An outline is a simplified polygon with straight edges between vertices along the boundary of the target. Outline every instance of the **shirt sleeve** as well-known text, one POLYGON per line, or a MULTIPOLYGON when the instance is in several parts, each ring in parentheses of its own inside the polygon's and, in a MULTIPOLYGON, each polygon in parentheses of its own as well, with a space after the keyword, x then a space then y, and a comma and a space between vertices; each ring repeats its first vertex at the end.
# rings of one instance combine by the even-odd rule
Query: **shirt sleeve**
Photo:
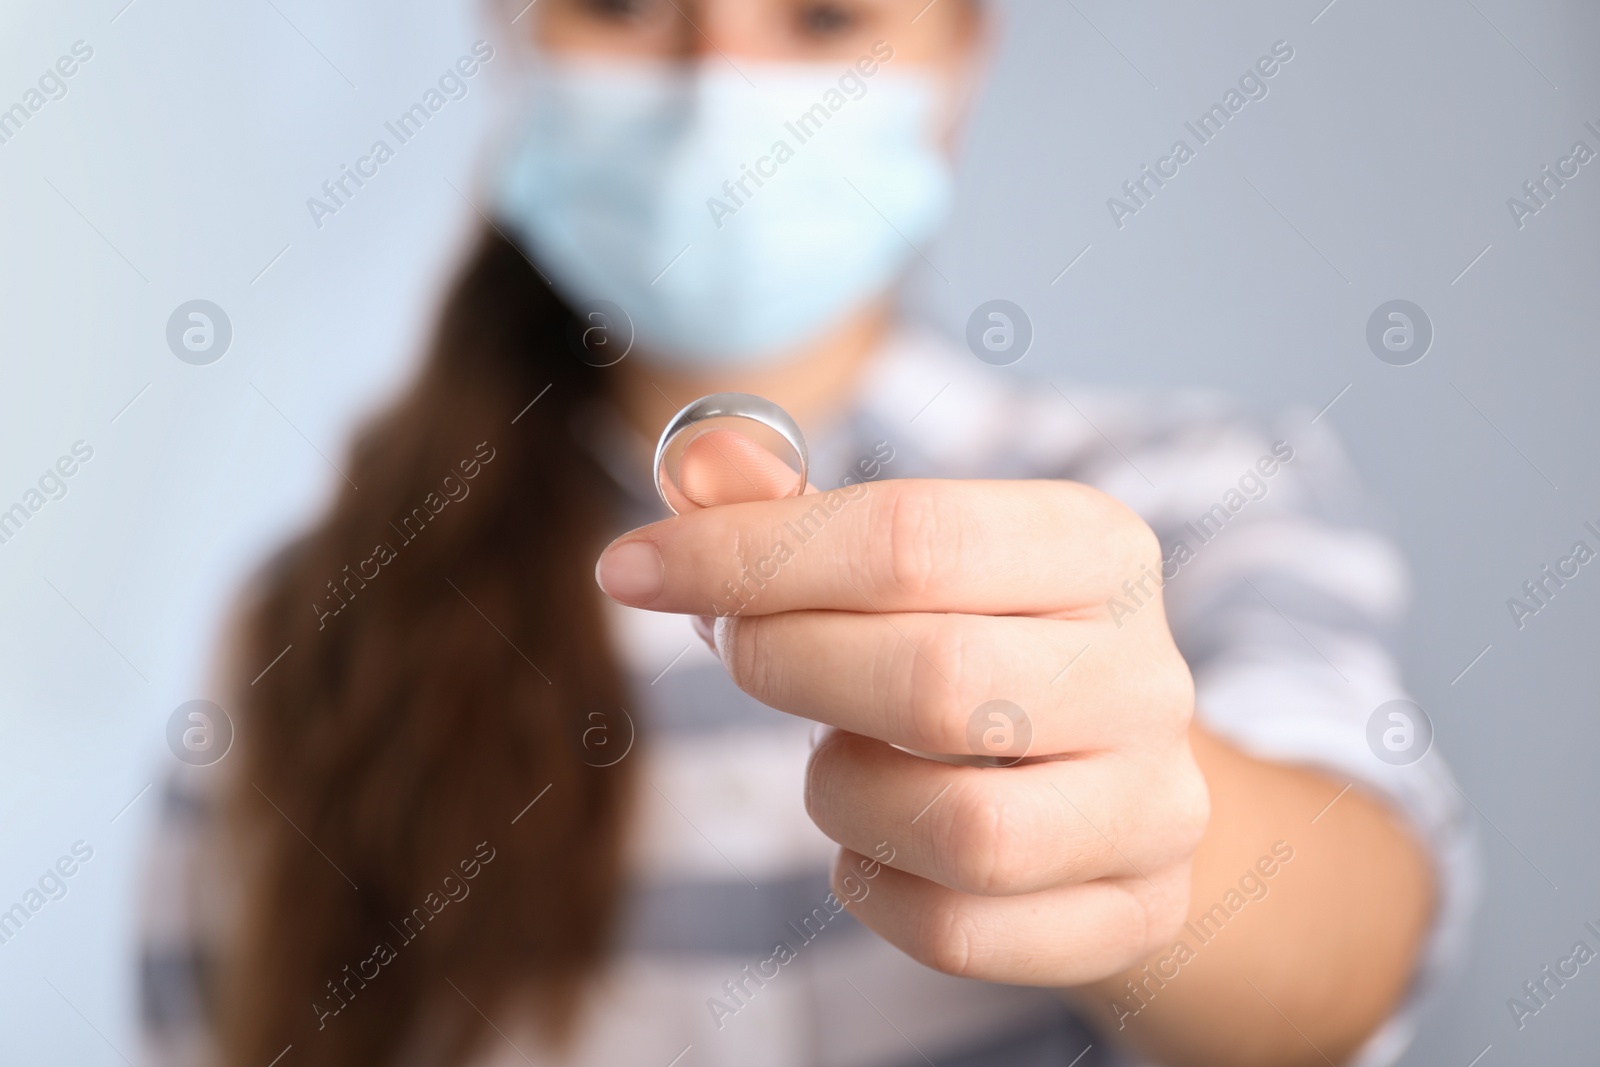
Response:
MULTIPOLYGON (((1197 421, 1170 429, 1127 457, 1155 483, 1143 494, 1146 516, 1163 544, 1163 595, 1174 636, 1194 673, 1197 715, 1208 728, 1245 752, 1273 761, 1311 766, 1388 802, 1406 821, 1428 851, 1435 869, 1437 894, 1432 930, 1405 1003, 1351 1061, 1361 1067, 1382 1067, 1398 1059, 1415 1030, 1420 1007, 1460 957, 1480 884, 1477 844, 1467 805, 1432 739, 1425 712, 1410 701, 1392 648, 1408 597, 1408 578, 1402 556, 1369 522, 1370 509, 1335 436, 1298 411, 1267 425, 1241 420, 1197 421)), ((1125 609, 1137 612, 1135 587, 1125 609)))
POLYGON ((218 896, 213 879, 204 877, 204 843, 216 804, 203 780, 206 769, 183 768, 169 776, 161 787, 160 810, 143 877, 136 965, 137 990, 143 1062, 168 1067, 203 1067, 217 1062, 213 1043, 214 935, 217 925, 218 896))

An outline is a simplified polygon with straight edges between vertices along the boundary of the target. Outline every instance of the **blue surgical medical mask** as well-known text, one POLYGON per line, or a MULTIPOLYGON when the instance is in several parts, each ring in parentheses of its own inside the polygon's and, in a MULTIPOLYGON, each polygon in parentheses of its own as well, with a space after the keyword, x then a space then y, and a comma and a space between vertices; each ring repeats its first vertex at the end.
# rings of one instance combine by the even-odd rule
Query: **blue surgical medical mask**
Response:
POLYGON ((611 300, 630 316, 642 351, 684 370, 726 369, 767 363, 883 293, 941 227, 951 207, 954 177, 941 145, 948 96, 932 71, 888 68, 880 61, 792 64, 711 59, 695 64, 645 64, 542 55, 531 71, 522 124, 494 175, 494 210, 570 303, 611 300))

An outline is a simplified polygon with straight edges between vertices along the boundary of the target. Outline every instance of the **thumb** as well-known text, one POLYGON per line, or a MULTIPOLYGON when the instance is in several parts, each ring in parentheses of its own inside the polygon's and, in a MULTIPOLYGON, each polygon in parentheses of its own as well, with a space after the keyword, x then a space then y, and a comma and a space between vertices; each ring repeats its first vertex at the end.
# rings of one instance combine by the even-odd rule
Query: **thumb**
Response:
POLYGON ((685 449, 680 461, 677 483, 665 478, 667 492, 677 512, 722 505, 780 498, 795 494, 800 476, 777 456, 748 437, 734 430, 712 429, 696 436, 685 449))
MULTIPOLYGON (((680 461, 678 482, 664 478, 663 485, 674 511, 681 514, 691 510, 729 504, 781 498, 794 494, 800 475, 770 451, 737 431, 715 428, 696 436, 685 449, 680 461)), ((708 616, 693 619, 694 630, 711 649, 721 655, 716 645, 714 620, 708 616)))

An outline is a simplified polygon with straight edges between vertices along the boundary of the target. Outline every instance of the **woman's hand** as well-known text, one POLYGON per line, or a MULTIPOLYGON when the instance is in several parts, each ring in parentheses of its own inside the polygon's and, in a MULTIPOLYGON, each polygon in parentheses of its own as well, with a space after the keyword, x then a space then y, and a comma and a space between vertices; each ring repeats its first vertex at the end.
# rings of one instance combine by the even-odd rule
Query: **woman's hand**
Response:
POLYGON ((715 617, 715 647, 737 685, 763 703, 828 725, 811 758, 805 802, 815 823, 843 848, 834 868, 834 889, 862 922, 912 956, 944 972, 1003 982, 1070 987, 1106 977, 1171 944, 1187 913, 1192 856, 1207 826, 1208 791, 1188 745, 1194 686, 1166 625, 1159 589, 1159 545, 1149 528, 1123 504, 1076 483, 907 480, 701 509, 634 531, 609 546, 596 569, 601 588, 621 603, 653 610, 715 617), (963 757, 1019 754, 1010 742, 1031 734, 1024 759, 1012 766, 953 765, 906 751, 963 757), (892 854, 865 896, 845 881, 892 854), (1136 611, 1109 611, 1112 597, 1136 611))

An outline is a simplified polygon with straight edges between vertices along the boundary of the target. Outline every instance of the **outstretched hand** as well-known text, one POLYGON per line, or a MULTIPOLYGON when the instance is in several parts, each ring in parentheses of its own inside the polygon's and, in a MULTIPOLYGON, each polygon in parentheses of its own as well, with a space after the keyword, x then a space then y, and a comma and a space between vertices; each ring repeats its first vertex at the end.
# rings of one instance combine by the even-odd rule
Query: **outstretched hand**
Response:
POLYGON ((1063 481, 886 481, 769 500, 795 479, 779 461, 735 433, 693 441, 679 471, 681 515, 627 533, 606 549, 596 568, 602 590, 626 606, 715 618, 714 647, 738 687, 776 709, 827 724, 810 760, 805 800, 812 819, 840 848, 834 888, 885 840, 894 852, 868 897, 850 905, 859 920, 911 956, 944 972, 1003 982, 1069 987, 1105 978, 1171 942, 1186 917, 1192 858, 1208 823, 1207 787, 1188 745, 1194 685, 1168 630, 1157 587, 1137 613, 1113 621, 1105 605, 1130 580, 1159 570, 1159 545, 1149 528, 1125 506, 1091 487, 1063 481))

